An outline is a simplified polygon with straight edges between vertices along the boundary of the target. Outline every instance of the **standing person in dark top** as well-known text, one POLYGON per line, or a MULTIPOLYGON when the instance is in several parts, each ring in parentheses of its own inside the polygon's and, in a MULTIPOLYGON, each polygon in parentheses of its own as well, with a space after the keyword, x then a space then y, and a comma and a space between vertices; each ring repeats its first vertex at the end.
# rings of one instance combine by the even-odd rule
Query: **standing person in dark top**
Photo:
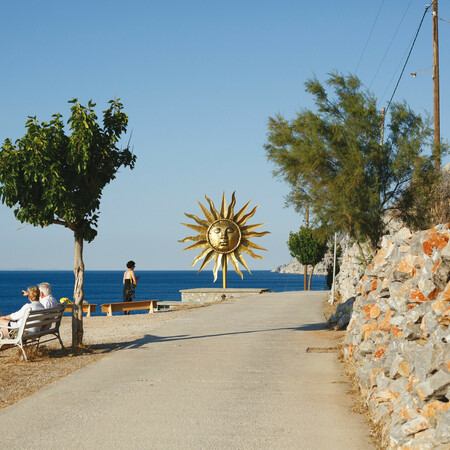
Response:
MULTIPOLYGON (((129 261, 126 265, 127 269, 124 273, 123 280, 123 302, 131 302, 135 297, 135 288, 139 277, 136 277, 134 272, 135 266, 135 261, 129 261)), ((129 315, 131 311, 124 311, 124 315, 129 315)))

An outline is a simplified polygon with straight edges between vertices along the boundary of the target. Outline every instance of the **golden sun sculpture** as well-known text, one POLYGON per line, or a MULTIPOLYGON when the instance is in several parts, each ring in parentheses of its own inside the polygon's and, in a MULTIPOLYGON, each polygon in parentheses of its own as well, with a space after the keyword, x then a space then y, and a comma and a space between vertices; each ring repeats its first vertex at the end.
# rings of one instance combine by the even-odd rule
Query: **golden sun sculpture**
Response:
POLYGON ((198 273, 211 261, 215 258, 214 272, 214 282, 216 281, 219 268, 222 264, 223 278, 223 288, 227 288, 227 260, 231 261, 236 271, 243 279, 243 275, 239 268, 239 263, 251 273, 242 255, 243 252, 254 258, 263 259, 260 255, 255 254, 251 249, 267 250, 266 249, 250 241, 249 238, 265 236, 269 231, 259 232, 253 231, 266 223, 246 225, 247 221, 253 216, 259 206, 254 207, 249 213, 245 214, 250 201, 235 214, 234 209, 236 201, 234 191, 230 205, 226 205, 225 192, 223 194, 220 212, 216 209, 213 202, 205 195, 210 208, 209 212, 199 201, 198 203, 204 214, 206 219, 201 219, 194 215, 185 213, 186 216, 194 220, 198 225, 181 223, 185 226, 199 233, 198 235, 184 238, 181 243, 192 241, 197 242, 182 250, 202 249, 201 253, 195 258, 191 266, 195 265, 199 260, 204 259, 198 273))

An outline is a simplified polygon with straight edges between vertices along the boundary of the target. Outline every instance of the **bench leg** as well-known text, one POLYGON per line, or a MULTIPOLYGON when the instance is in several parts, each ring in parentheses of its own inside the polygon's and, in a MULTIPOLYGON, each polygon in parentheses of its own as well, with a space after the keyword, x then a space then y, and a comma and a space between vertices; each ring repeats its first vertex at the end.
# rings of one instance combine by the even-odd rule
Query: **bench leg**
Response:
POLYGON ((91 309, 92 308, 88 307, 86 313, 86 317, 90 317, 91 313, 91 309))
POLYGON ((108 316, 112 316, 112 306, 110 305, 108 309, 108 313, 107 314, 108 316))

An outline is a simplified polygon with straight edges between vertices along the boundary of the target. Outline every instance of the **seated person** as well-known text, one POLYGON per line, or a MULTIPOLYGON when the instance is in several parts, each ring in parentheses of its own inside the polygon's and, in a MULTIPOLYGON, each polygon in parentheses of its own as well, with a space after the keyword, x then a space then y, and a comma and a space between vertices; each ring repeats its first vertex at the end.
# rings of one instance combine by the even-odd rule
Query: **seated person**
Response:
MULTIPOLYGON (((27 294, 28 298, 31 303, 27 303, 23 305, 21 309, 9 315, 0 317, 0 337, 9 337, 9 329, 5 327, 19 328, 26 311, 30 309, 33 310, 38 310, 45 309, 43 305, 39 302, 40 296, 40 291, 36 286, 32 286, 27 289, 27 294)), ((37 331, 40 327, 35 328, 37 329, 30 328, 30 332, 37 331)))
POLYGON ((58 302, 54 297, 51 292, 51 286, 48 282, 43 282, 38 285, 38 287, 40 291, 40 301, 46 310, 47 309, 54 308, 59 306, 58 302))

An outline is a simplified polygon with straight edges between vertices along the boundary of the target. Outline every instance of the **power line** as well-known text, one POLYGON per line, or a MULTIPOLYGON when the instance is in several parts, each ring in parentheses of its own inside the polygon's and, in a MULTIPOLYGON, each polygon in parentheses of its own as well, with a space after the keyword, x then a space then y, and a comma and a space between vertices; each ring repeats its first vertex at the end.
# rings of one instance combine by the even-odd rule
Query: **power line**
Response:
POLYGON ((412 0, 410 0, 409 4, 407 6, 401 19, 393 36, 383 57, 373 78, 369 86, 369 90, 370 89, 378 74, 390 48, 398 32, 403 21, 410 6, 412 2, 412 0))
POLYGON ((355 70, 354 73, 356 74, 363 57, 368 44, 373 32, 374 28, 379 16, 383 5, 385 0, 382 0, 382 1, 375 19, 368 37, 361 55, 355 70))
POLYGON ((429 9, 432 5, 432 4, 426 6, 424 13, 419 25, 409 52, 398 80, 391 97, 388 104, 386 108, 386 115, 389 109, 393 98, 395 94, 403 74, 415 44, 417 38, 425 17, 429 9))

